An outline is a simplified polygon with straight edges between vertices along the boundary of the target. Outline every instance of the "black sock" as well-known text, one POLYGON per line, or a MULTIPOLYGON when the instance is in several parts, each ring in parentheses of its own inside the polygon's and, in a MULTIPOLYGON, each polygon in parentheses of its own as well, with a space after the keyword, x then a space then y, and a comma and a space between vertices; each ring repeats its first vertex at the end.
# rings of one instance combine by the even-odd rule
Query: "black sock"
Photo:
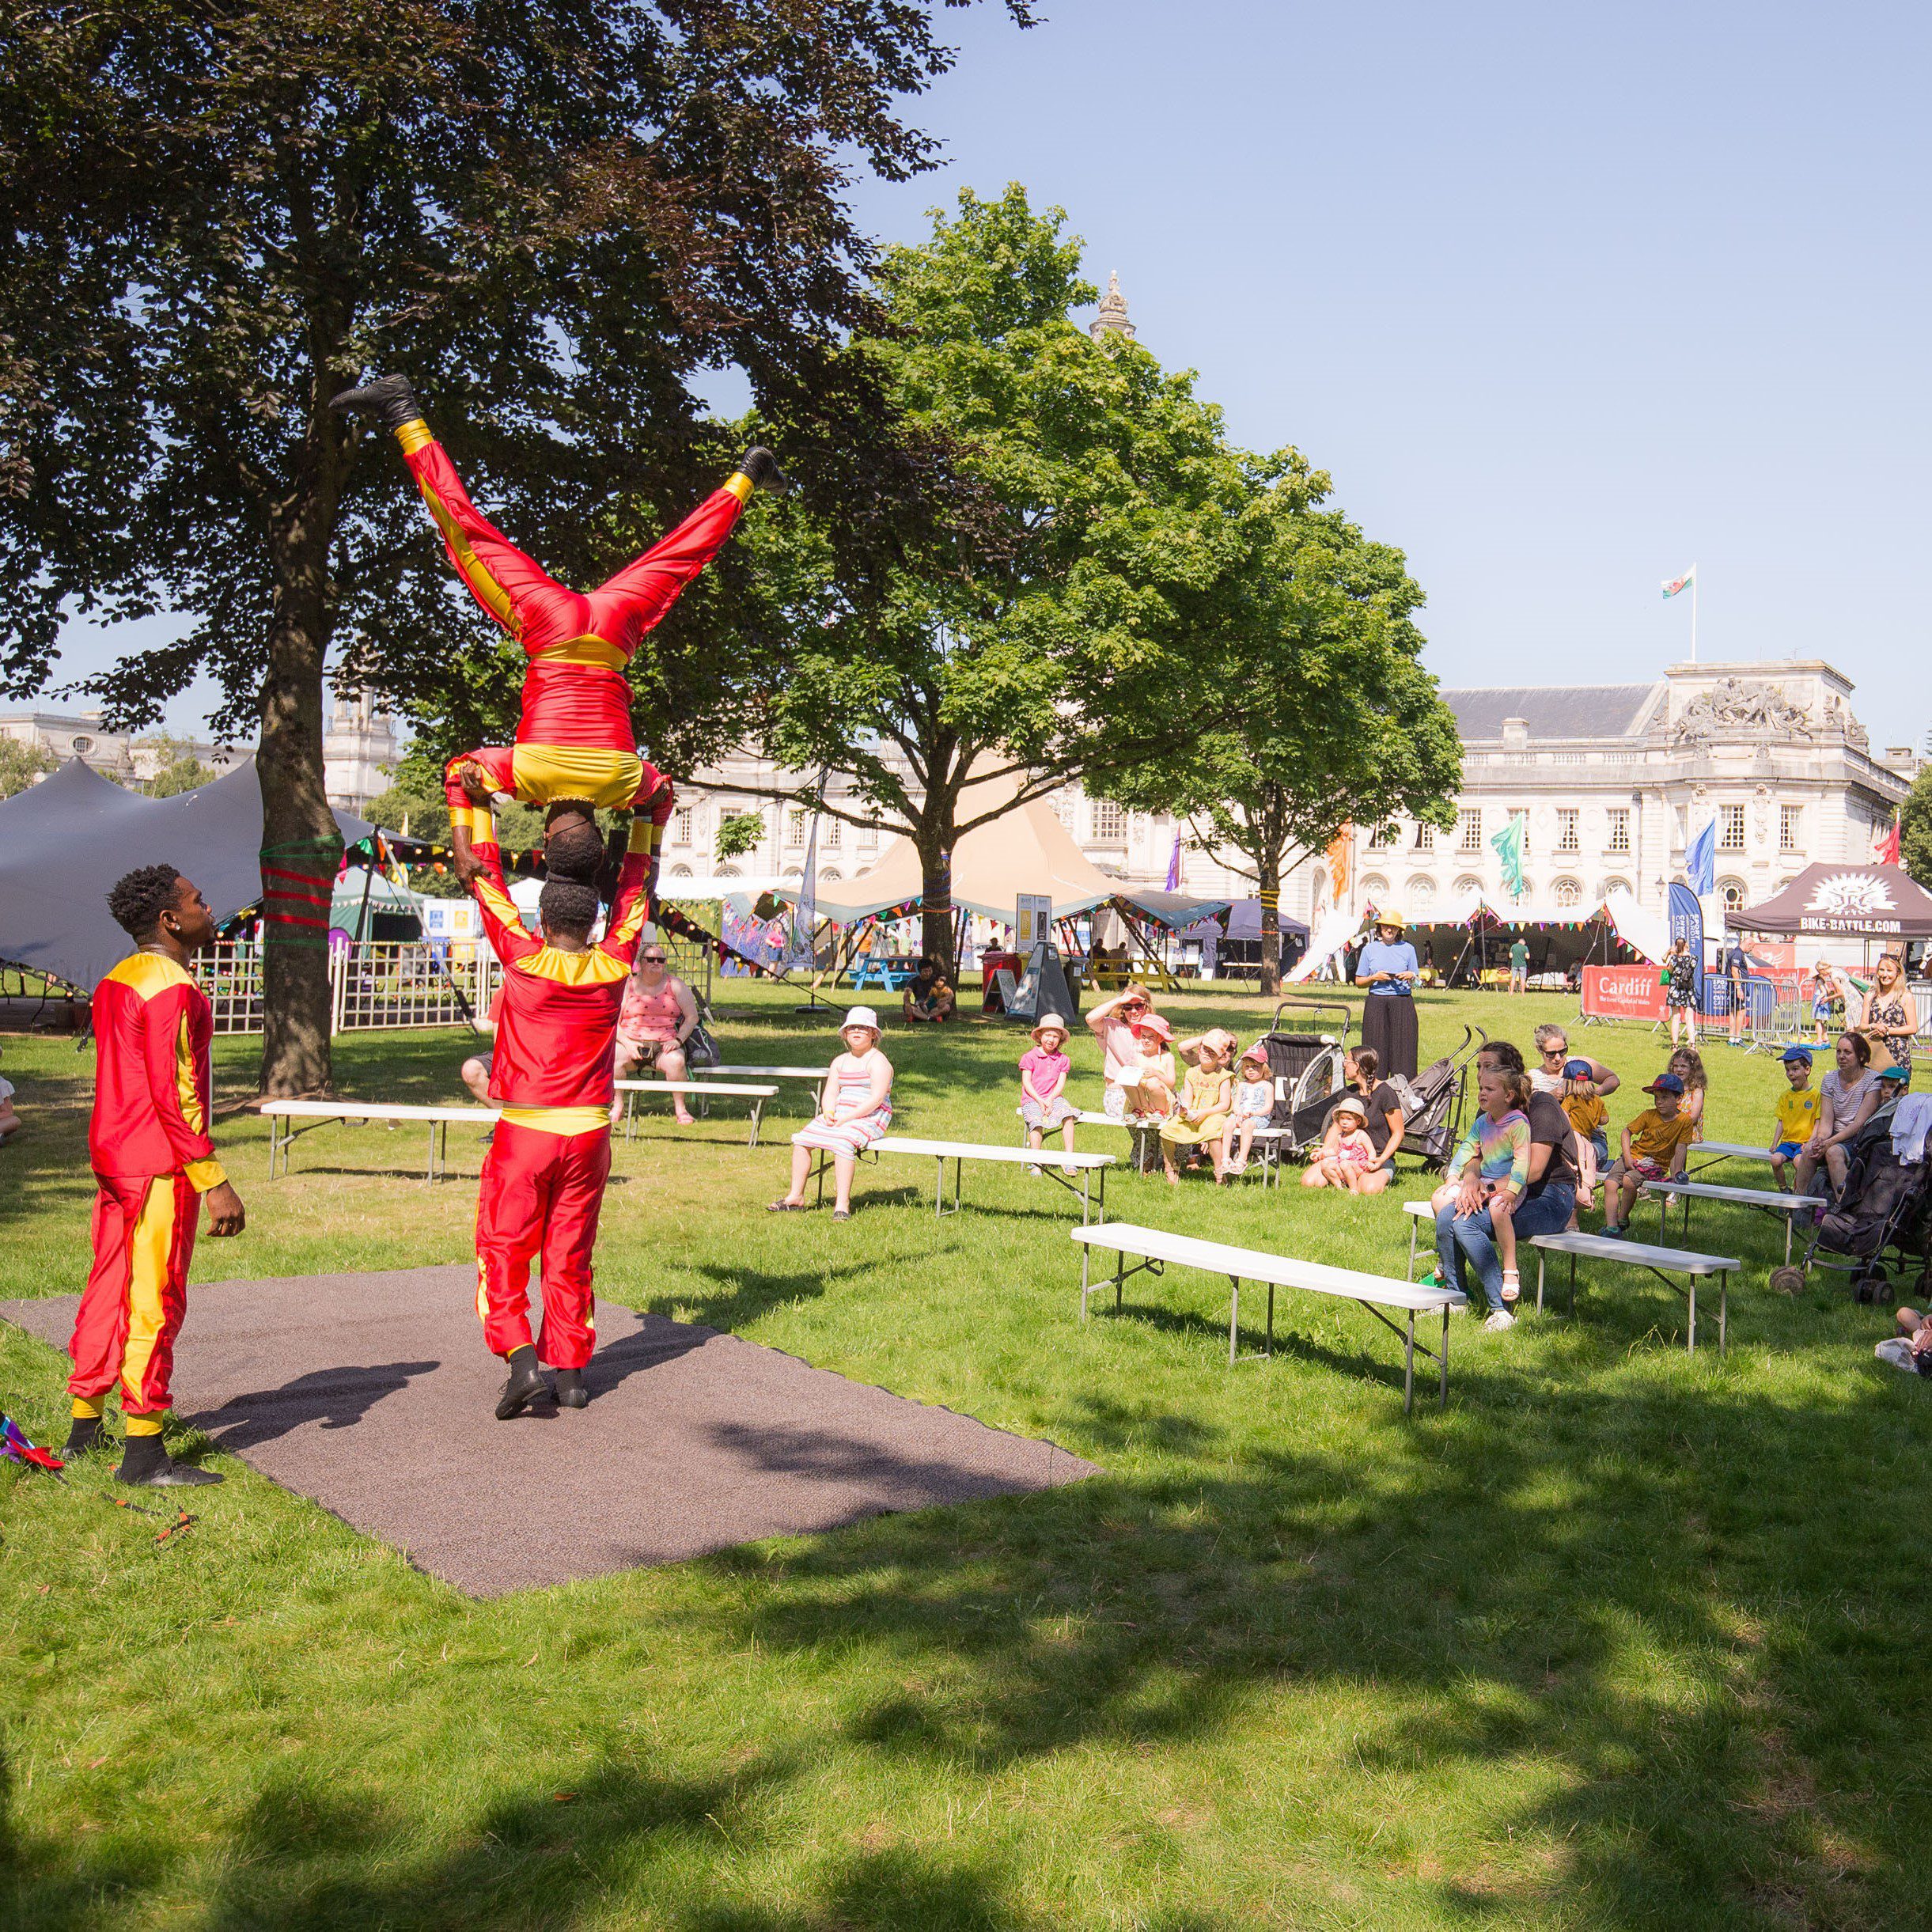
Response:
POLYGON ((560 1395, 566 1391, 577 1389, 582 1385, 582 1371, 576 1369, 560 1369, 555 1371, 554 1380, 556 1391, 560 1395))
POLYGON ((148 1476, 165 1466, 169 1460, 161 1434, 127 1435, 123 1458, 119 1473, 131 1479, 148 1476))
POLYGON ((513 1349, 506 1358, 507 1366, 513 1377, 521 1377, 535 1371, 537 1366, 536 1351, 533 1344, 525 1344, 513 1349))
POLYGON ((70 1435, 65 1446, 65 1454, 72 1456, 85 1453, 97 1446, 101 1437, 102 1420, 100 1417, 78 1418, 72 1419, 70 1435))

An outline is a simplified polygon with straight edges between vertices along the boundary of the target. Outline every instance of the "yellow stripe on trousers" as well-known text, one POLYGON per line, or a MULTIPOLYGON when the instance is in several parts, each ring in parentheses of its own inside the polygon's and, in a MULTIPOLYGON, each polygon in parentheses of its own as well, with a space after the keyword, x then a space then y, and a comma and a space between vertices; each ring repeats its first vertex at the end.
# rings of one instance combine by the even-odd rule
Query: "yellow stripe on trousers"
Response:
POLYGON ((143 1382, 164 1323, 163 1293, 176 1234, 177 1219, 173 1176, 164 1176, 151 1180, 129 1243, 128 1329, 120 1380, 124 1407, 129 1401, 141 1403, 143 1382))

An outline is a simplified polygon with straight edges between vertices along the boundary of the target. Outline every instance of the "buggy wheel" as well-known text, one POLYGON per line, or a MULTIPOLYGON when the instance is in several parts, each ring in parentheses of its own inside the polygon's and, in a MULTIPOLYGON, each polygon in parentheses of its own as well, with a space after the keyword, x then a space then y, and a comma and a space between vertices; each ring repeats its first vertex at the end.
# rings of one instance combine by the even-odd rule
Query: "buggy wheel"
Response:
POLYGON ((1769 1278, 1769 1286, 1774 1292, 1787 1295, 1794 1295, 1802 1291, 1805 1284, 1805 1275, 1803 1268, 1787 1264, 1775 1268, 1769 1278))

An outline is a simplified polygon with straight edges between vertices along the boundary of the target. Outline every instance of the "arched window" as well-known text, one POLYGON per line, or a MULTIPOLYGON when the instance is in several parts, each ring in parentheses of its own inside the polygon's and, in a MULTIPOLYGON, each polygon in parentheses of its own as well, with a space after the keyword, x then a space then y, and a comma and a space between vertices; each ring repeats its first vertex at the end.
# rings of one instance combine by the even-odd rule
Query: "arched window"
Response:
POLYGON ((730 864, 720 866, 716 876, 721 878, 735 878, 741 876, 737 867, 730 864))
POLYGON ((1631 893, 1633 889, 1629 881, 1619 877, 1612 877, 1604 881, 1599 889, 1599 899, 1606 898, 1613 892, 1631 893))
POLYGON ((1472 892, 1480 893, 1484 888, 1482 879, 1472 875, 1464 875, 1456 881, 1453 890, 1457 896, 1460 897, 1472 892))
POLYGON ((671 878, 688 878, 692 876, 690 867, 680 865, 672 867, 669 875, 671 878))
POLYGON ((1734 879, 1726 879, 1719 882, 1718 894, 1722 909, 1726 915, 1741 910, 1748 902, 1745 888, 1741 882, 1734 879))
POLYGON ((1559 907, 1574 908, 1580 904, 1582 896, 1582 885, 1575 879, 1565 877, 1555 881, 1551 889, 1553 903, 1559 907))
POLYGON ((1436 885, 1434 878, 1425 875, 1418 875, 1408 880, 1405 890, 1407 907, 1412 911, 1418 908, 1433 906, 1436 895, 1436 885))
POLYGON ((1389 900, 1389 882, 1385 877, 1372 875, 1363 879, 1361 889, 1365 899, 1379 907, 1387 904, 1389 900))

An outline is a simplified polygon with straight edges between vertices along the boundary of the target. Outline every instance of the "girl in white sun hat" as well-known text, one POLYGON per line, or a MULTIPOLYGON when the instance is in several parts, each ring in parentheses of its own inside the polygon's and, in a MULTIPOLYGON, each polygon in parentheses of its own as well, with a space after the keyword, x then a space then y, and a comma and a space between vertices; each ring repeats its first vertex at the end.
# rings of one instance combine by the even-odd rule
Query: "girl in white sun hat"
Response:
POLYGON ((804 1208, 804 1191, 816 1152, 828 1152, 834 1158, 835 1197, 833 1219, 842 1222, 850 1218, 850 1195, 858 1152, 885 1136, 892 1120, 891 1090, 895 1070, 879 1049, 881 1028, 876 1011, 867 1006, 850 1009, 839 1029, 846 1050, 832 1061, 813 1120, 791 1137, 794 1150, 790 1188, 786 1196, 770 1204, 771 1211, 799 1211, 804 1208))

